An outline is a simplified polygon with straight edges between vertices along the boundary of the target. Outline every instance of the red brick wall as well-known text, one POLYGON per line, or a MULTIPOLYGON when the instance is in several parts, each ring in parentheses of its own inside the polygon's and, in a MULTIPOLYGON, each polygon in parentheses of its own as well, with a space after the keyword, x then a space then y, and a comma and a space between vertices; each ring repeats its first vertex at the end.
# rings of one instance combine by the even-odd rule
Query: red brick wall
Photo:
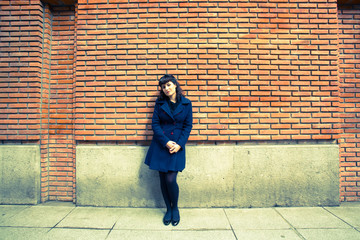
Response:
POLYGON ((123 1, 79 0, 76 7, 50 7, 38 1, 0 1, 1 22, 0 125, 0 140, 4 143, 40 143, 42 162, 42 200, 57 200, 70 201, 75 199, 75 144, 95 143, 114 144, 147 144, 152 135, 151 124, 152 107, 158 91, 157 81, 165 72, 176 75, 187 95, 194 103, 194 127, 190 139, 193 144, 235 143, 264 141, 271 142, 333 142, 338 140, 341 148, 341 201, 359 201, 359 170, 358 115, 356 111, 359 85, 356 81, 356 47, 357 11, 338 10, 336 1, 243 1, 195 1, 189 2, 160 0, 149 3, 140 1, 128 3, 123 1), (340 24, 340 45, 338 45, 338 20, 340 24))
POLYGON ((157 80, 162 74, 169 73, 177 76, 188 96, 193 101, 195 125, 189 140, 214 141, 274 140, 327 140, 336 139, 337 133, 335 129, 338 121, 334 114, 338 112, 337 45, 337 1, 320 1, 305 2, 301 1, 265 3, 261 1, 235 2, 200 1, 188 3, 173 1, 156 1, 152 3, 125 3, 101 4, 99 0, 89 4, 85 1, 79 1, 78 19, 76 85, 76 125, 75 140, 104 141, 110 140, 129 141, 151 140, 150 121, 154 97, 157 93, 157 80))
POLYGON ((340 70, 339 74, 340 78, 341 115, 343 132, 339 144, 341 148, 340 158, 341 194, 341 200, 346 201, 360 201, 360 79, 360 39, 359 35, 360 23, 360 5, 355 6, 343 6, 339 8, 339 62, 340 70))
POLYGON ((40 93, 41 83, 39 82, 42 62, 41 54, 42 50, 42 41, 43 33, 42 28, 43 14, 41 5, 37 3, 29 4, 29 1, 0 1, 1 46, 0 79, 0 128, 1 132, 0 136, 0 140, 5 141, 35 141, 40 139, 40 101, 41 97, 40 93))
POLYGON ((73 120, 73 92, 74 74, 73 70, 74 64, 74 45, 75 23, 75 11, 73 7, 52 8, 53 19, 52 17, 52 33, 51 56, 50 104, 49 115, 49 194, 49 200, 72 200, 73 196, 73 185, 75 181, 74 176, 74 165, 73 150, 74 146, 73 131, 74 127, 73 120))
POLYGON ((43 201, 50 200, 59 200, 72 201, 74 191, 74 159, 73 154, 74 150, 72 106, 73 102, 73 81, 75 10, 71 8, 57 8, 51 9, 38 1, 2 1, 0 5, 1 19, 1 39, 0 112, 0 138, 3 144, 16 143, 40 144, 41 150, 41 197, 43 201))
POLYGON ((41 84, 40 95, 41 93, 41 109, 40 107, 41 115, 41 133, 40 137, 41 159, 41 197, 43 200, 47 200, 49 195, 49 154, 49 120, 50 98, 50 82, 51 76, 50 72, 51 66, 51 51, 52 29, 52 14, 48 6, 43 8, 43 30, 42 53, 42 65, 40 78, 39 80, 41 84))

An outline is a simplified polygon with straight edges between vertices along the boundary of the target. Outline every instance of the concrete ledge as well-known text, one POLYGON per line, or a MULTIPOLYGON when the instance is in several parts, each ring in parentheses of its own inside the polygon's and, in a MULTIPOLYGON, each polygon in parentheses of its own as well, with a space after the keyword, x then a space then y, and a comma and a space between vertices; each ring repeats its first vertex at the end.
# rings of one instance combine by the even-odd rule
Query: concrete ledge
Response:
POLYGON ((40 202, 40 147, 37 145, 0 145, 0 204, 36 204, 40 202))
MULTIPOLYGON (((180 187, 180 207, 254 207, 339 205, 339 161, 337 145, 266 145, 244 146, 235 145, 233 146, 187 146, 187 165, 184 171, 179 174, 178 180, 180 187)), ((159 187, 158 173, 149 169, 143 163, 148 147, 134 146, 77 146, 76 160, 77 172, 77 205, 132 207, 159 207, 164 205, 159 187)))
POLYGON ((160 198, 158 197, 161 193, 156 184, 158 181, 156 172, 148 170, 147 166, 143 164, 144 159, 147 151, 147 147, 109 146, 78 146, 76 150, 76 184, 77 188, 76 197, 78 205, 107 206, 130 206, 135 207, 160 205, 160 198))
POLYGON ((239 187, 234 188, 235 192, 234 204, 237 206, 254 207, 289 206, 310 206, 333 205, 339 205, 339 154, 337 145, 288 145, 282 146, 279 145, 275 146, 252 146, 235 148, 235 155, 236 157, 234 162, 236 171, 235 185, 239 187))

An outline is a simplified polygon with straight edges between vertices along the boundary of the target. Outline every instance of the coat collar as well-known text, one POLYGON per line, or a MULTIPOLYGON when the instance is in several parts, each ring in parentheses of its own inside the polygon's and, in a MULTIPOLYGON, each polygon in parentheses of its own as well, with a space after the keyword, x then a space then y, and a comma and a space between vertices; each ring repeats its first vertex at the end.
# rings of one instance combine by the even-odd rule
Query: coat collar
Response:
POLYGON ((157 100, 157 101, 161 106, 160 108, 163 110, 174 120, 174 116, 184 110, 185 106, 186 105, 190 103, 190 102, 191 101, 183 96, 181 96, 179 105, 178 106, 173 113, 171 111, 168 102, 165 100, 157 100))
MULTIPOLYGON (((181 96, 180 100, 180 104, 189 104, 190 102, 191 101, 183 96, 181 96)), ((167 103, 168 102, 164 99, 161 100, 157 99, 156 101, 161 104, 167 103)))

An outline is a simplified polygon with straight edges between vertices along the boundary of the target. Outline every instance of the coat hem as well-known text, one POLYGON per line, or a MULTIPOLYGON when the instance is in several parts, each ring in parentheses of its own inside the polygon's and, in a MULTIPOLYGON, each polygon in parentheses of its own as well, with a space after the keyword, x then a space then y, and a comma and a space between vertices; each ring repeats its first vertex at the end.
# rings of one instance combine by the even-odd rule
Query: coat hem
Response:
POLYGON ((180 169, 182 170, 178 169, 174 170, 176 169, 162 169, 151 167, 149 164, 145 163, 149 168, 151 170, 162 172, 166 172, 165 173, 170 171, 177 172, 182 172, 185 168, 180 169))

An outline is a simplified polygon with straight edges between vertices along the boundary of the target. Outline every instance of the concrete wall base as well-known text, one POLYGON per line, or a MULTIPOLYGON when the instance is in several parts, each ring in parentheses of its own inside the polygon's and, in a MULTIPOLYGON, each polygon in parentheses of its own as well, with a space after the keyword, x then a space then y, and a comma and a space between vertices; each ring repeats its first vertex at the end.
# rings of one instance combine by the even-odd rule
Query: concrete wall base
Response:
MULTIPOLYGON (((184 207, 251 207, 339 205, 339 154, 337 145, 320 145, 265 145, 243 146, 236 145, 230 146, 187 146, 187 166, 183 172, 178 174, 178 181, 180 188, 180 195, 179 206, 184 207)), ((158 173, 149 169, 143 162, 148 148, 139 146, 77 146, 76 154, 77 205, 132 207, 164 207, 159 186, 158 173)))
POLYGON ((40 147, 37 145, 0 145, 0 204, 36 204, 40 202, 40 147))

